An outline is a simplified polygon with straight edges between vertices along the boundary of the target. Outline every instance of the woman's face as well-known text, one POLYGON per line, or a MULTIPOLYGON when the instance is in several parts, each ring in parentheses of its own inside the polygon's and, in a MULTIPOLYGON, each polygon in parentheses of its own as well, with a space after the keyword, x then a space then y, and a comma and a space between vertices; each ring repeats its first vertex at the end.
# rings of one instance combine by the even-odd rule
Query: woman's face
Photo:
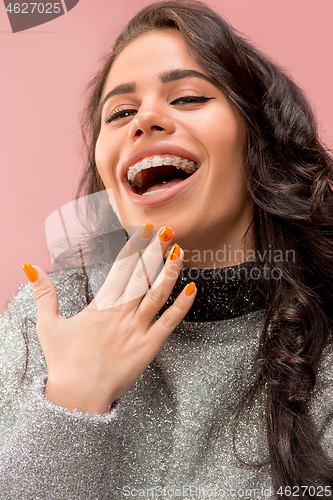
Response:
MULTIPOLYGON (((189 267, 221 267, 244 261, 247 257, 221 260, 223 248, 230 251, 242 249, 241 240, 253 217, 253 203, 245 186, 243 166, 246 143, 246 129, 240 116, 221 90, 216 87, 207 74, 191 57, 179 32, 170 29, 153 31, 140 36, 128 45, 115 60, 107 78, 102 96, 101 129, 95 150, 96 164, 106 189, 112 188, 114 208, 119 214, 124 227, 143 225, 148 222, 153 223, 156 229, 164 225, 172 227, 175 232, 175 241, 186 251, 184 266, 189 267), (216 251, 220 257, 215 259, 216 251)), ((254 248, 253 239, 250 231, 246 248, 254 248)))

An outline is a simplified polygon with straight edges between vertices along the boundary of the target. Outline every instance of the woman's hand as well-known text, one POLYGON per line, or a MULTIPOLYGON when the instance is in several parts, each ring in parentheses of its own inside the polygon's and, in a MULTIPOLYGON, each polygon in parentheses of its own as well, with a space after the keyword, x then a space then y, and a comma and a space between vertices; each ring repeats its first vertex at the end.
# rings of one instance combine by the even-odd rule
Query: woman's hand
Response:
POLYGON ((64 319, 59 312, 56 290, 51 280, 43 270, 35 265, 39 277, 31 284, 37 305, 37 334, 48 366, 48 378, 45 390, 46 396, 53 402, 68 409, 102 414, 108 411, 112 403, 134 384, 158 352, 168 337, 190 309, 196 294, 196 289, 189 295, 194 286, 190 284, 182 291, 172 306, 154 323, 154 318, 169 296, 181 269, 184 253, 178 246, 172 249, 160 274, 147 292, 148 286, 155 276, 163 259, 165 253, 173 238, 173 231, 169 228, 161 228, 155 236, 149 235, 151 225, 146 225, 142 231, 143 237, 140 230, 135 233, 120 253, 112 267, 105 282, 92 302, 78 314, 68 319, 64 319))

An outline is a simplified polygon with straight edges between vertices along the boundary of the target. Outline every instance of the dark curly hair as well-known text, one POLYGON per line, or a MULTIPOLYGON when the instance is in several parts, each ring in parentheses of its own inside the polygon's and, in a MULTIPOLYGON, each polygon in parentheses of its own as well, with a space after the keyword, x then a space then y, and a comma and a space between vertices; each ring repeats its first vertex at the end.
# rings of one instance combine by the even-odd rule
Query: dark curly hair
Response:
MULTIPOLYGON (((264 319, 255 366, 257 370, 257 380, 241 403, 243 409, 257 391, 266 391, 266 422, 273 487, 284 487, 282 498, 291 498, 284 486, 333 485, 333 463, 322 449, 317 431, 309 413, 309 400, 316 381, 316 374, 324 347, 331 341, 332 328, 333 264, 333 222, 331 181, 332 177, 332 158, 319 140, 313 114, 303 93, 284 71, 255 48, 218 15, 204 4, 196 1, 177 0, 153 3, 142 9, 127 25, 116 41, 112 51, 105 56, 102 69, 89 84, 89 97, 82 119, 82 128, 87 149, 87 165, 78 189, 78 194, 90 194, 105 189, 95 164, 95 147, 100 129, 99 107, 106 79, 115 58, 133 39, 150 30, 170 28, 179 30, 192 57, 237 107, 244 119, 247 129, 247 149, 244 167, 247 188, 255 204, 254 222, 257 248, 260 253, 263 265, 270 271, 279 266, 281 279, 267 280, 263 292, 267 297, 264 319), (271 248, 277 248, 284 252, 292 250, 297 258, 278 263, 268 255, 271 248)), ((318 498, 305 493, 303 498, 318 498)))

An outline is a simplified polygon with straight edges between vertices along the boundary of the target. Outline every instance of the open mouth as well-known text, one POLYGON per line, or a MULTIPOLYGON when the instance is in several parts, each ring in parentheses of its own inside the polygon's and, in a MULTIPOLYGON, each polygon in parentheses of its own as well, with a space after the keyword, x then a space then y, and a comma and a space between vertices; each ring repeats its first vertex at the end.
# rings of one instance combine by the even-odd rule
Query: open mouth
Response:
POLYGON ((129 183, 134 193, 143 196, 152 195, 168 189, 182 182, 196 172, 199 167, 196 163, 185 158, 176 157, 168 155, 159 155, 146 158, 137 163, 128 169, 127 178, 129 183))

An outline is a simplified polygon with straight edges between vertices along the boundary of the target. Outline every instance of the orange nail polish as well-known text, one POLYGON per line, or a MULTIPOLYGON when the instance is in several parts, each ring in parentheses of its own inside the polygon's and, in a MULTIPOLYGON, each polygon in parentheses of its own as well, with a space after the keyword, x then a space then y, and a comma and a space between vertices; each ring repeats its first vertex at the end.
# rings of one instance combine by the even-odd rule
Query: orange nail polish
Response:
POLYGON ((176 244, 174 244, 170 251, 169 256, 169 257, 171 260, 175 260, 179 257, 180 253, 180 246, 176 244))
POLYGON ((185 294, 188 296, 192 295, 192 293, 193 293, 196 286, 194 282, 190 282, 190 284, 186 287, 185 294))
POLYGON ((146 239, 147 238, 151 235, 152 232, 154 227, 153 224, 147 222, 141 231, 141 236, 146 239))
POLYGON ((31 264, 27 263, 26 262, 23 266, 23 270, 25 273, 30 282, 35 282, 38 278, 38 274, 36 270, 31 264))
POLYGON ((165 228, 161 231, 160 236, 159 236, 162 241, 168 241, 171 237, 173 233, 173 231, 171 227, 165 226, 165 228))

